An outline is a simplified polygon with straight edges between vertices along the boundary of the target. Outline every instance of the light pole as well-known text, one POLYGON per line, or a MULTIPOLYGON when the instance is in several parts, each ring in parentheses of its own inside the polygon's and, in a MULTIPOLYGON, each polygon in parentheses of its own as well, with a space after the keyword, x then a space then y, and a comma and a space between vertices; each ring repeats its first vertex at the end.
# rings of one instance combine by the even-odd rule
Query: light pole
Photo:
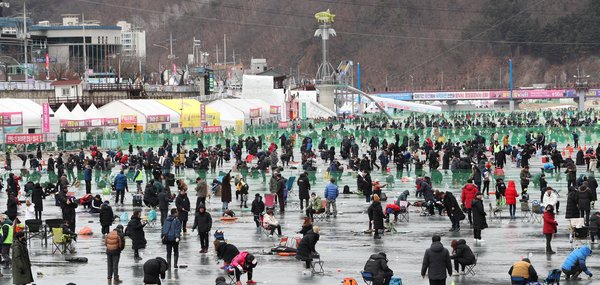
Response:
POLYGON ((510 93, 509 108, 510 112, 513 112, 514 110, 513 90, 513 68, 512 59, 510 59, 508 60, 509 66, 509 83, 510 93))

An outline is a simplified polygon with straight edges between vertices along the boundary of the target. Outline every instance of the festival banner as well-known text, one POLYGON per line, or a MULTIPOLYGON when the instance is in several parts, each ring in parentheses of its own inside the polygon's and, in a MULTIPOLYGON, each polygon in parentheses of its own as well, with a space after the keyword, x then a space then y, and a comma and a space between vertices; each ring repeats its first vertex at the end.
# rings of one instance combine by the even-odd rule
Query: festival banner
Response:
POLYGON ((285 129, 289 127, 290 122, 286 121, 279 121, 278 126, 279 129, 285 129))
POLYGON ((210 133, 218 133, 222 132, 221 126, 205 126, 203 129, 203 133, 207 134, 210 133))
POLYGON ((50 132, 50 117, 49 104, 47 103, 43 103, 42 106, 42 129, 43 133, 47 133, 50 132))
POLYGON ((206 121, 206 106, 205 104, 201 104, 200 107, 200 120, 202 121, 206 121))
POLYGON ((129 123, 130 124, 136 124, 137 122, 137 116, 135 115, 122 115, 120 120, 121 124, 129 123))
POLYGON ((281 114, 280 113, 280 106, 278 106, 270 105, 270 114, 275 115, 281 114))
POLYGON ((4 127, 11 126, 21 126, 22 124, 22 112, 4 112, 0 113, 0 126, 4 127))
POLYGON ((252 108, 249 110, 250 114, 250 118, 259 118, 261 115, 261 108, 252 108))
POLYGON ((7 134, 6 137, 6 144, 35 144, 44 142, 44 138, 43 134, 7 134))
POLYGON ((60 120, 60 124, 61 128, 85 128, 91 126, 91 122, 87 120, 60 120))
POLYGON ((118 118, 104 118, 103 121, 103 126, 118 126, 119 123, 118 118))
POLYGON ((307 118, 307 104, 306 102, 302 102, 301 109, 301 118, 302 120, 306 120, 307 118))
POLYGON ((168 115, 150 115, 146 116, 146 119, 147 123, 163 123, 170 122, 170 115, 166 114, 168 115))
POLYGON ((45 142, 57 142, 58 140, 58 134, 56 133, 46 133, 45 136, 45 142))

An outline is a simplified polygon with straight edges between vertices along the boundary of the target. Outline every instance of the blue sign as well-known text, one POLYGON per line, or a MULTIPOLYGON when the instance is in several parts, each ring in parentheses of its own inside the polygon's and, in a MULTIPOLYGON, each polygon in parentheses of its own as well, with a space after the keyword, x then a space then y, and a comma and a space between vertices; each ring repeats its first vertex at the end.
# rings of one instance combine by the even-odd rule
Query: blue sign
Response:
POLYGON ((369 95, 385 98, 397 100, 412 100, 413 98, 413 93, 406 92, 404 93, 381 93, 371 94, 369 95))

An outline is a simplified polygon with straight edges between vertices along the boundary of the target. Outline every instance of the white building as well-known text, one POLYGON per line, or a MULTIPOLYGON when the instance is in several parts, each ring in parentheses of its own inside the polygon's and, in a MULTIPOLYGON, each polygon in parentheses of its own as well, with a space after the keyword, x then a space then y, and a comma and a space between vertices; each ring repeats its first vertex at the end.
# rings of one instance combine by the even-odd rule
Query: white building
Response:
POLYGON ((31 27, 30 32, 31 36, 38 36, 40 42, 34 42, 34 45, 47 46, 47 52, 53 62, 64 63, 71 69, 77 72, 81 72, 84 68, 93 72, 108 72, 115 69, 118 64, 115 55, 121 52, 121 44, 122 40, 121 27, 110 25, 109 26, 101 25, 96 21, 89 21, 81 22, 78 14, 73 15, 63 15, 62 24, 54 24, 47 21, 42 21, 31 27), (84 61, 84 55, 88 58, 84 61), (86 62, 87 66, 83 67, 86 62))
POLYGON ((131 25, 133 24, 123 21, 118 21, 117 26, 121 27, 122 54, 125 56, 137 57, 142 59, 146 57, 146 32, 131 25))

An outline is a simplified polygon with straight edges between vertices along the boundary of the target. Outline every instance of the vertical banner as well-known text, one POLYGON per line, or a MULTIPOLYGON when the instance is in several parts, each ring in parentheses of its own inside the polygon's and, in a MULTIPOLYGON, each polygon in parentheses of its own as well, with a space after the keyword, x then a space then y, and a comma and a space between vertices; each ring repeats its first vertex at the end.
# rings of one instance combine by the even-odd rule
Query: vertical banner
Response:
POLYGON ((205 104, 201 104, 200 107, 200 118, 202 122, 206 121, 206 108, 205 104))
POLYGON ((302 102, 301 115, 302 120, 306 120, 307 118, 307 109, 306 111, 307 105, 306 107, 306 102, 302 102))
POLYGON ((49 104, 47 103, 43 103, 42 106, 42 129, 43 133, 49 133, 50 131, 50 119, 49 104))

